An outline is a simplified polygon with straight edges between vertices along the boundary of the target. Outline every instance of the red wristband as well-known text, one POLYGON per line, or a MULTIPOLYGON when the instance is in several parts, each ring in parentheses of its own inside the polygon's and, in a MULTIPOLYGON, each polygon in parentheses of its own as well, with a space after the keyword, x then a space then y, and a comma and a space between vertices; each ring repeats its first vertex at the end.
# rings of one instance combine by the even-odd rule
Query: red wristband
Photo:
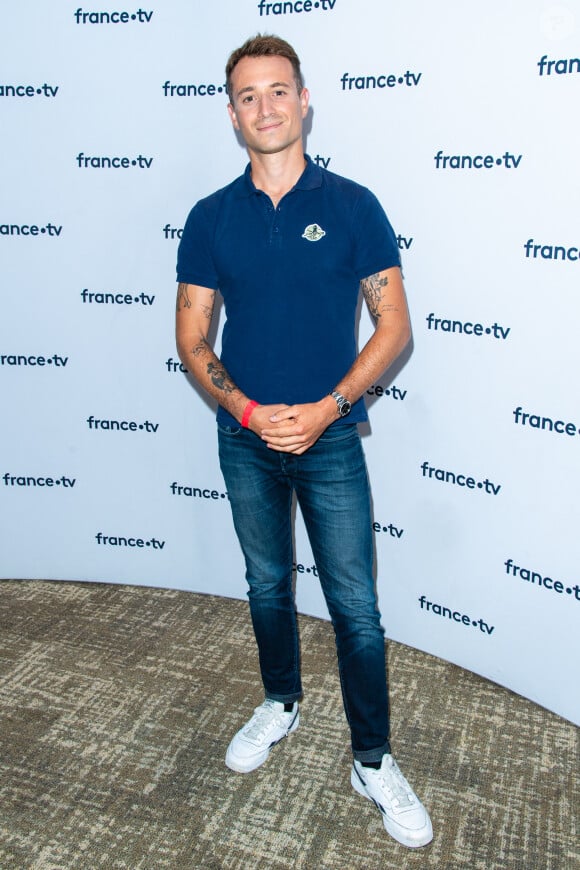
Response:
POLYGON ((252 413, 255 408, 258 407, 259 403, 251 400, 247 404, 244 410, 241 422, 241 426, 244 428, 249 428, 249 421, 252 413))

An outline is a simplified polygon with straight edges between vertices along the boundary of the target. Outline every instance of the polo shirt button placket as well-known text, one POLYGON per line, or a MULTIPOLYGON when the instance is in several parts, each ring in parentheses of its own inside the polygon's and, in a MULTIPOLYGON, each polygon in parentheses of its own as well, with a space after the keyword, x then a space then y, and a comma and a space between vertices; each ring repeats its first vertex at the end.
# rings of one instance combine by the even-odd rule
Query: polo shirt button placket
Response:
POLYGON ((279 207, 275 209, 272 206, 270 209, 272 217, 270 237, 270 244, 280 245, 280 228, 278 224, 279 216, 282 209, 279 207))

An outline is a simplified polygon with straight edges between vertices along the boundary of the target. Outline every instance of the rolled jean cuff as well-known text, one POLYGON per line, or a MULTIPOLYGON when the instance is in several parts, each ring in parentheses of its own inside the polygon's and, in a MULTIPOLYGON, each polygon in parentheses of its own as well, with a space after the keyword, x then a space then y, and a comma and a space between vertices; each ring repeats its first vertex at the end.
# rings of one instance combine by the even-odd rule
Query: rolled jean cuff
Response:
POLYGON ((377 749, 361 751, 353 750, 353 757, 358 761, 362 763, 369 762, 377 762, 381 761, 384 754, 391 754, 391 747, 388 739, 382 747, 377 749))

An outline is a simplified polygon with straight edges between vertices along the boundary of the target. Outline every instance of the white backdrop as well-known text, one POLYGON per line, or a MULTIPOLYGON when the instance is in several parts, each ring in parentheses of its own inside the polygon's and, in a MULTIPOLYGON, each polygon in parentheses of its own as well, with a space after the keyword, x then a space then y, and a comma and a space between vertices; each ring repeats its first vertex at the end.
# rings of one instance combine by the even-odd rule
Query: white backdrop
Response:
MULTIPOLYGON (((373 490, 379 594, 387 635, 472 669, 580 724, 578 680, 580 594, 578 512, 580 401, 577 385, 580 253, 578 140, 580 17, 576 4, 496 0, 477 10, 461 1, 328 0, 268 3, 251 0, 169 0, 142 9, 100 0, 98 8, 20 0, 4 10, 1 41, 0 241, 3 302, 0 332, 2 577, 83 579, 173 587, 244 598, 243 566, 217 461, 213 409, 180 369, 173 338, 175 254, 180 230, 192 204, 242 172, 247 159, 227 121, 223 67, 230 51, 257 31, 277 33, 293 43, 301 56, 312 105, 306 146, 313 159, 368 186, 380 197, 399 237, 414 332, 414 350, 372 388, 369 399, 372 437, 364 437, 373 490)), ((301 611, 326 616, 309 545, 298 517, 296 538, 297 594, 301 611)), ((365 311, 360 322, 361 343, 372 327, 365 311)))

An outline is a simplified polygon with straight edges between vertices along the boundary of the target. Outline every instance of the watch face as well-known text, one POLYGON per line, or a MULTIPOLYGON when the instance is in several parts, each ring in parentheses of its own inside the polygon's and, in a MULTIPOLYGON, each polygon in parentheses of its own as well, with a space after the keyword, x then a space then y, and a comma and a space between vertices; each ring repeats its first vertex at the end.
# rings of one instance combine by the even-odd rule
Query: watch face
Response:
POLYGON ((343 396, 339 392, 333 391, 330 395, 334 398, 337 404, 340 417, 343 417, 349 414, 352 406, 350 402, 343 396))

